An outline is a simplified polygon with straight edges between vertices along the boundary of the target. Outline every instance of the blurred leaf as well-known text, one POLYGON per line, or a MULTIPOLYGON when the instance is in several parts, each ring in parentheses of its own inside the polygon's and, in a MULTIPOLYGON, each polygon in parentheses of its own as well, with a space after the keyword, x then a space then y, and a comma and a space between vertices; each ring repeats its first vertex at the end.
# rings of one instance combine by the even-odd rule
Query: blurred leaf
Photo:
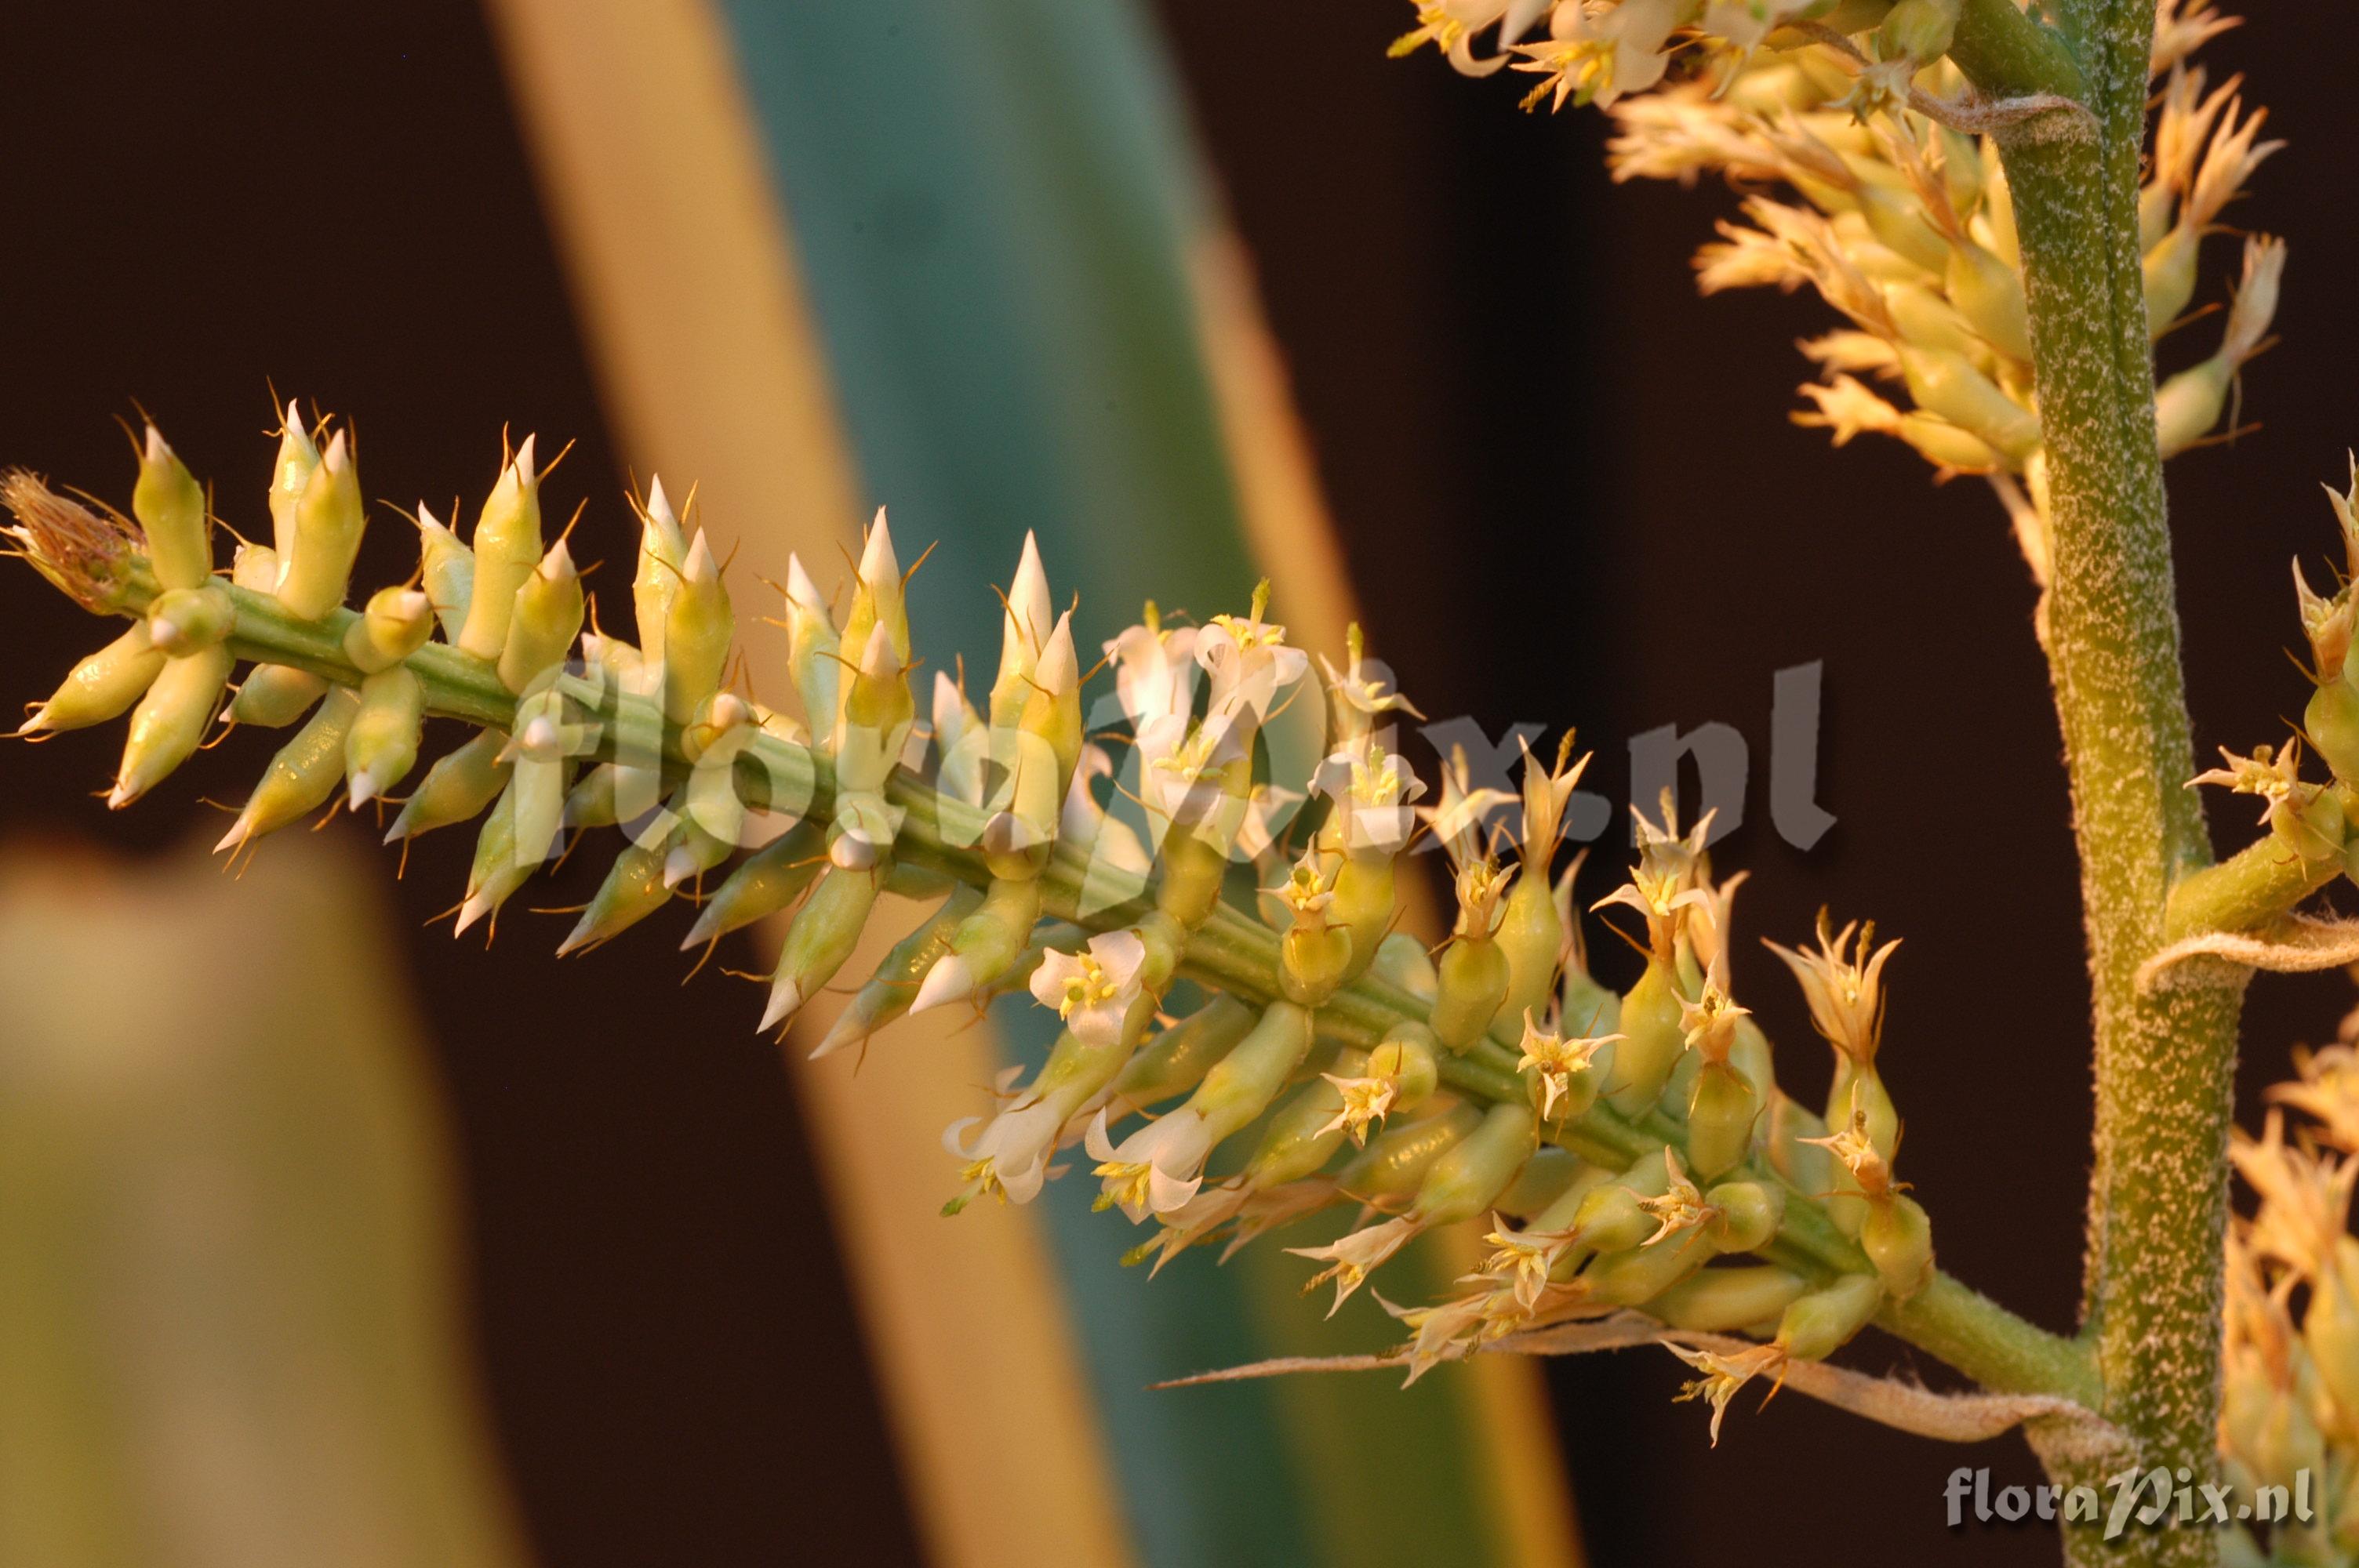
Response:
POLYGON ((0 862, 0 1562, 42 1568, 503 1568, 524 1561, 476 1398, 455 1301, 448 1153, 408 1009, 391 979, 373 878, 321 838, 290 834, 234 881, 201 855, 138 870, 51 851, 16 851, 0 862))

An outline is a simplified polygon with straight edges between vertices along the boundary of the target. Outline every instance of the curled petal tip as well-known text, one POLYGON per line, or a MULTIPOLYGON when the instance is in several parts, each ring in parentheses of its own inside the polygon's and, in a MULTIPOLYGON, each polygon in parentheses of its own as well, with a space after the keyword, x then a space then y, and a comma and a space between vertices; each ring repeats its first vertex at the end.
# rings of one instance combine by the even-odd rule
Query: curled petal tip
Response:
POLYGON ((353 774, 349 782, 348 797, 348 808, 355 812, 378 795, 380 785, 370 771, 363 770, 353 774))
POLYGON ((230 828, 215 845, 212 852, 217 854, 234 849, 244 844, 251 837, 251 821, 246 815, 241 814, 230 828))
POLYGON ((673 889, 695 876, 701 869, 695 856, 686 847, 678 847, 668 852, 662 871, 662 884, 668 889, 673 889))

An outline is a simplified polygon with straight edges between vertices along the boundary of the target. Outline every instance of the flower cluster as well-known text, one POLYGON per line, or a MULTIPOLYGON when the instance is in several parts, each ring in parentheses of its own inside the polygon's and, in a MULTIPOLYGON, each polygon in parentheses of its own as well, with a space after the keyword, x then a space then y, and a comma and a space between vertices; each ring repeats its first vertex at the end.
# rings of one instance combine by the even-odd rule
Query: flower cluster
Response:
MULTIPOLYGON (((1904 440, 1942 475, 1984 475, 2006 504, 2036 580, 2045 589, 2050 555, 2046 461, 2013 200, 1994 131, 1993 106, 1977 102, 1949 52, 1959 12, 1954 0, 1834 9, 1882 15, 1873 26, 1844 34, 1824 4, 1768 5, 1722 0, 1560 0, 1551 5, 1485 0, 1425 0, 1405 45, 1439 44, 1460 70, 1478 76, 1506 67, 1542 77, 1528 103, 1594 103, 1610 110, 1617 129, 1609 152, 1614 178, 1693 180, 1715 173, 1746 193, 1741 211, 1695 258, 1703 292, 1746 287, 1810 287, 1844 319, 1799 346, 1819 369, 1796 423, 1828 430, 1837 447, 1865 432, 1904 440)), ((2147 321, 2156 341, 2194 320, 2202 243, 2278 142, 2260 140, 2267 112, 2245 107, 2239 78, 2213 84, 2190 56, 2235 22, 2202 0, 2165 0, 2157 17, 2153 150, 2138 204, 2147 321)), ((2157 414, 2166 456, 2222 438, 2243 366, 2267 347, 2287 252, 2280 240, 2245 238, 2241 275, 2214 349, 2161 382, 2157 414)))
POLYGON ((1085 723, 1083 659, 1029 542, 1006 590, 1001 663, 981 703, 940 674, 921 719, 903 566, 880 513, 844 591, 831 598, 797 561, 780 589, 793 700, 776 708, 735 681, 735 618, 721 553, 655 482, 635 502, 634 637, 592 624, 568 538, 545 539, 533 441, 506 453, 466 537, 420 507, 417 576, 343 609, 364 515, 351 435, 288 406, 270 495, 271 543, 240 543, 223 574, 202 487, 151 427, 126 515, 92 509, 19 470, 0 484, 21 553, 91 607, 132 622, 31 713, 34 737, 131 716, 112 805, 140 797, 224 726, 291 730, 220 846, 236 855, 312 812, 394 807, 389 842, 482 817, 457 928, 491 922, 535 871, 598 829, 620 829, 620 849, 560 951, 590 949, 688 896, 691 948, 776 914, 786 918, 760 1026, 783 1028, 847 967, 883 900, 927 899, 934 909, 864 979, 815 1051, 854 1048, 903 1014, 1027 993, 1060 1026, 1043 1063, 1004 1077, 989 1112, 949 1128, 953 1214, 979 1196, 1028 1202, 1082 1151, 1104 1206, 1151 1230, 1133 1256, 1162 1265, 1203 1241, 1234 1245, 1329 1209, 1357 1210, 1364 1224, 1301 1252, 1343 1303, 1419 1234, 1466 1224, 1488 1237, 1489 1259, 1449 1301, 1402 1309, 1409 1376, 1517 1330, 1634 1309, 1684 1331, 1756 1330, 1765 1368, 1822 1357, 1932 1274, 1929 1225, 1891 1173, 1899 1125, 1875 1065, 1886 947, 1847 927, 1804 954, 1784 950, 1842 1066, 1824 1117, 1777 1087, 1767 1039, 1728 988, 1734 879, 1714 880, 1702 824, 1642 823, 1629 881, 1596 906, 1636 912, 1645 970, 1619 995, 1593 979, 1560 835, 1586 757, 1525 751, 1519 790, 1478 786, 1462 755, 1440 760, 1430 794, 1390 725, 1414 711, 1352 636, 1342 663, 1312 663, 1269 617, 1266 585, 1244 612, 1177 626, 1153 611, 1104 644, 1119 721, 1085 723), (1456 909, 1437 949, 1401 930, 1400 861, 1429 837, 1447 853, 1456 909), (1327 715, 1323 758, 1305 779, 1275 778, 1265 728, 1295 703, 1327 715), (461 719, 469 732, 421 770, 430 717, 461 719), (1243 903, 1225 895, 1239 867, 1264 891, 1243 903))
POLYGON ((2231 1152, 2256 1202, 2252 1212, 2234 1220, 2230 1238, 2220 1444, 2227 1477, 2243 1492, 2299 1486, 2306 1471, 2314 1502, 2312 1518, 2282 1519, 2269 1527, 2269 1561, 2345 1563, 2359 1558, 2359 1242, 2349 1232, 2351 1198, 2359 1175, 2359 1062, 2351 1041, 2354 1021, 2346 1021, 2343 1042, 2297 1057, 2298 1077, 2267 1091, 2274 1105, 2259 1139, 2240 1136, 2231 1152))
MULTIPOLYGON (((1771 1042, 1732 981, 1736 878, 1715 874, 1706 821, 1639 817, 1625 881, 1583 910, 1560 838, 1586 757, 1526 751, 1515 790, 1481 783, 1462 755, 1408 762, 1395 716, 1417 714, 1351 634, 1339 664, 1293 647, 1263 585, 1244 610, 1185 625, 1148 606, 1097 654, 1083 650, 1030 540, 1004 590, 1000 659, 984 692, 936 672, 921 702, 902 557, 881 511, 837 593, 794 561, 777 591, 792 689, 779 707, 745 687, 724 554, 656 481, 632 503, 637 537, 628 637, 594 623, 567 536, 547 537, 534 441, 507 450, 466 535, 419 506, 417 574, 345 608, 365 516, 353 435, 287 406, 262 528, 221 567, 205 491, 151 427, 125 515, 15 472, 0 478, 19 553, 79 602, 131 628, 76 667, 24 726, 34 736, 130 718, 110 805, 136 801, 227 725, 290 730, 220 846, 235 855, 317 810, 394 808, 389 842, 482 818, 456 927, 487 926, 535 871, 605 828, 622 844, 559 950, 589 950, 687 899, 690 949, 774 917, 783 927, 759 1026, 784 1030, 847 969, 886 900, 931 907, 859 982, 813 1054, 856 1049, 905 1014, 1029 997, 1058 1026, 1043 1061, 1006 1073, 983 1113, 948 1128, 947 1215, 985 1197, 1023 1204, 1076 1169, 1143 1235, 1130 1260, 1162 1267, 1206 1242, 1229 1249, 1324 1215, 1331 1227, 1294 1247, 1340 1307, 1426 1232, 1473 1227, 1484 1257, 1441 1301, 1385 1306, 1407 1330, 1395 1359, 1412 1380, 1440 1361, 1575 1332, 1662 1340, 1691 1366, 1716 1438, 1729 1401, 1754 1379, 1836 1387, 1823 1361, 1870 1324, 1952 1346, 1925 1322, 1971 1293, 1938 1286, 1929 1215, 1895 1171, 1903 1126, 1879 1061, 1891 941, 1822 917, 1811 947, 1775 947, 1836 1058, 1829 1097, 1807 1107, 1779 1086, 1771 1042), (1447 930, 1404 931, 1403 857, 1430 842, 1451 871, 1447 930), (1612 919, 1644 967, 1617 991, 1587 965, 1589 920, 1612 919), (1323 713, 1317 760, 1281 766, 1274 732, 1323 713), (421 771, 430 718, 467 730, 421 771), (1103 667, 1117 718, 1101 724, 1083 695, 1103 667)), ((1803 423, 1900 438, 1942 471, 1985 475, 2006 502, 2042 586, 2050 557, 2045 448, 2014 201, 1992 132, 2007 115, 2086 113, 2061 100, 1980 103, 1953 59, 1957 0, 1424 0, 1403 49, 1433 44, 1462 71, 1535 77, 1532 103, 1598 103, 1617 117, 1620 178, 1723 175, 1755 192, 1699 261, 1704 287, 1810 285, 1845 320, 1803 347, 1822 370, 1803 423)), ((2262 1210, 2239 1234, 2227 1452, 2258 1479, 2359 1433, 2359 1372, 2345 1398, 2354 1112, 2348 1054, 2321 1054, 2282 1098, 2319 1123, 2288 1144, 2281 1122, 2237 1154, 2262 1210)), ((2236 757, 2201 778, 2262 797, 2263 843, 2173 889, 2280 913, 2343 870, 2359 744, 2351 576, 2322 597, 2296 571, 2315 686, 2304 737, 2337 782, 2304 784, 2298 743, 2236 757)), ((2190 316, 2201 241, 2273 146, 2231 81, 2212 86, 2190 55, 2229 23, 2201 0, 2164 0, 2154 52, 2155 155, 2139 209, 2147 324, 2157 339, 2190 316)), ((2217 352, 2166 379, 2157 395, 2165 450, 2195 445, 2225 417, 2239 368, 2266 346, 2285 252, 2255 237, 2217 352)), ((2351 575, 2359 575, 2359 485, 2337 501, 2351 575)), ((2082 1390, 2085 1358, 2058 1340, 2060 1386, 2082 1390)))

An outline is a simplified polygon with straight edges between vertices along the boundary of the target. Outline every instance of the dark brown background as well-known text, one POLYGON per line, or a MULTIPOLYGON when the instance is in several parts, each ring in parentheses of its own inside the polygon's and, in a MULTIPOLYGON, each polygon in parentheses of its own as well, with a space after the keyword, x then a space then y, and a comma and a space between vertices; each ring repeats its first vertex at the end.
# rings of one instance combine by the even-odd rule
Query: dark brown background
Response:
MULTIPOLYGON (((1294 4, 1282 26, 1247 0, 1169 0, 1162 6, 1201 129, 1254 254, 1377 643, 1430 713, 1578 723, 1599 749, 1597 784, 1621 794, 1623 739, 1660 723, 1734 722, 1756 749, 1751 820, 1722 854, 1756 873, 1741 906, 1747 930, 1799 938, 1821 903, 1904 936, 1885 1059, 1945 1265, 2049 1325, 2071 1320, 2087 1135, 2085 997, 2060 769, 2023 571, 1995 506, 1973 481, 1934 489, 1912 453, 1866 438, 1842 454, 1782 419, 1804 366, 1786 346, 1825 313, 1779 297, 1693 298, 1685 257, 1731 200, 1718 189, 1609 188, 1595 117, 1518 115, 1514 87, 1382 58, 1405 8, 1357 0, 1294 4), (1771 671, 1814 657, 1828 662, 1821 797, 1841 825, 1806 856, 1769 832, 1766 792, 1771 671)), ((106 492, 128 482, 128 455, 110 418, 137 396, 201 472, 258 492, 268 465, 266 381, 357 416, 372 494, 435 500, 489 481, 500 424, 578 440, 563 486, 603 502, 622 482, 481 16, 462 0, 395 6, 7 6, 0 34, 13 64, 0 104, 0 336, 8 376, 0 454, 106 492)), ((553 1565, 908 1561, 915 1549, 799 1130, 776 1055, 745 1030, 747 995, 711 979, 681 989, 656 939, 559 969, 548 922, 524 914, 493 952, 422 928, 463 882, 466 839, 425 839, 397 891, 463 1150, 474 1304, 500 1433, 537 1543, 553 1565)), ((2282 347, 2247 378, 2258 435, 2172 468, 2198 744, 2269 740, 2302 698, 2284 562, 2332 538, 2314 481, 2338 478, 2354 427, 2340 387, 2359 338, 2343 287, 2358 224, 2342 175, 2359 113, 2300 20, 2280 13, 2226 40, 2217 60, 2252 70, 2293 144, 2234 216, 2293 238, 2282 347)), ((1944 1561, 2054 1560, 2036 1535, 1940 1529, 1940 1478, 1960 1461, 2032 1478, 2012 1441, 1962 1454, 1870 1429, 1794 1399, 1733 1421, 1715 1454, 1665 1357, 1623 1357, 1550 1371, 1595 1562, 1858 1562, 1871 1541, 1944 1561)), ((111 732, 0 752, 0 829, 153 849, 221 823, 196 794, 236 797, 259 753, 234 744, 136 812, 111 816, 93 801, 119 738, 111 732)), ((89 622, 20 571, 0 574, 7 661, 28 697, 92 639, 89 622)), ((2249 1011, 2245 1098, 2347 1005, 2341 980, 2265 981, 2249 1011)), ((1805 1085, 1823 1078, 1798 1000, 1762 953, 1745 953, 1737 974, 1805 1085)), ((591 883, 580 866, 517 903, 575 903, 591 883)), ((407 571, 387 534, 362 576, 407 571)), ((2225 241, 2205 268, 2215 292, 2234 261, 2225 241)), ((2245 812, 2220 810, 2222 841, 2242 840, 2245 812)))

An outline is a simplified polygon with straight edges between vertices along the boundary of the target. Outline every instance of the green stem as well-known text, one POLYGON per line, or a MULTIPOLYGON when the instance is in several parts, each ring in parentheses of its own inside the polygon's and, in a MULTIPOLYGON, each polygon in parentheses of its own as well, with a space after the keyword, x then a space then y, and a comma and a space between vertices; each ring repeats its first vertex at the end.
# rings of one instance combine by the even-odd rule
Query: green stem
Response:
MULTIPOLYGON (((2085 0, 2065 16, 2080 48, 2085 108, 2038 114, 2000 132, 2022 245, 2040 411, 2047 441, 2053 552, 2049 656, 2069 771, 2094 992, 2096 1110, 2084 1310, 2105 1389, 2104 1412, 2138 1445, 2141 1462, 2213 1475, 2220 1382, 2220 1303, 2228 1190, 2226 1152, 2239 992, 2213 983, 2141 993, 2136 970, 2166 940, 2166 909, 2173 882, 2211 860, 2198 804, 2184 784, 2192 771, 2137 239, 2136 203, 2153 16, 2152 0, 2085 0)), ((2069 1543, 2074 1555, 2114 1551, 2106 1561, 2210 1563, 2218 1550, 2210 1531, 2179 1530, 2069 1543)))
POLYGON ((2171 887, 2167 908, 2166 935, 2172 940, 2203 932, 2247 930, 2286 913, 2341 874, 2344 865, 2340 859, 2307 860, 2274 834, 2266 836, 2227 860, 2185 875, 2171 887))
MULTIPOLYGON (((2098 1392, 2091 1361, 2082 1346, 2015 1316, 1945 1274, 1908 1303, 1889 1304, 1880 1319, 1889 1330, 1995 1390, 2048 1393, 2093 1404, 2098 1392)), ((226 646, 242 661, 295 665, 347 686, 362 679, 343 653, 343 635, 354 613, 342 609, 315 622, 297 620, 268 596, 229 586, 234 618, 226 646)), ((980 887, 991 874, 977 849, 984 814, 903 773, 893 779, 887 794, 906 812, 895 849, 897 861, 980 887)), ((1278 936, 1249 914, 1224 903, 1190 939, 1183 964, 1190 978, 1266 1002, 1278 994, 1278 936)), ((1042 876, 1043 913, 1086 929, 1107 930, 1136 921, 1150 907, 1148 885, 1134 877, 1107 887, 1110 872, 1070 844, 1060 843, 1042 876)), ((489 663, 431 643, 410 657, 429 713, 507 730, 515 725, 517 699, 501 686, 489 663)), ((814 816, 823 817, 832 798, 832 769, 823 754, 764 735, 739 763, 738 784, 749 805, 768 805, 781 785, 814 816)), ((1402 1021, 1422 1021, 1426 1009, 1417 997, 1365 975, 1322 1004, 1318 1017, 1322 1038, 1368 1048, 1402 1021)), ((1553 1135, 1556 1141, 1593 1162, 1625 1166, 1660 1151, 1678 1130, 1657 1115, 1635 1123, 1602 1103, 1553 1135)), ((1866 1260, 1809 1195, 1789 1194, 1787 1220, 1769 1255, 1810 1273, 1861 1272, 1866 1260)), ((1441 1064, 1442 1082, 1456 1092, 1483 1102, 1521 1099, 1527 1091, 1506 1049, 1485 1040, 1441 1064)), ((605 755, 616 732, 656 723, 653 714, 635 716, 634 726, 614 723, 624 705, 642 703, 597 682, 563 684, 605 755)), ((143 562, 133 556, 99 594, 79 595, 94 609, 134 617, 143 613, 157 591, 143 562)), ((664 725, 662 750, 669 763, 684 764, 678 726, 664 725)))

